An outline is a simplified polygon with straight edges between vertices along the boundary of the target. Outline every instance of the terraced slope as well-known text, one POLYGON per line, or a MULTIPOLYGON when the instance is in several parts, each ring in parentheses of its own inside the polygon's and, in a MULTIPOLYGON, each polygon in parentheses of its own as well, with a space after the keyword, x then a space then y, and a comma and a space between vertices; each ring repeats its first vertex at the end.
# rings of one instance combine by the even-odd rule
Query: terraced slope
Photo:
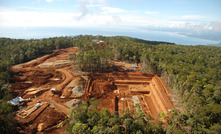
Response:
POLYGON ((98 98, 103 101, 103 106, 107 108, 111 111, 117 110, 120 114, 122 110, 127 108, 131 109, 131 106, 137 103, 141 104, 142 108, 144 112, 149 114, 157 120, 160 113, 163 112, 167 114, 170 109, 174 108, 174 107, 168 96, 169 92, 168 90, 162 81, 158 76, 153 74, 135 73, 118 72, 116 73, 97 73, 91 76, 91 79, 86 90, 85 95, 98 98))

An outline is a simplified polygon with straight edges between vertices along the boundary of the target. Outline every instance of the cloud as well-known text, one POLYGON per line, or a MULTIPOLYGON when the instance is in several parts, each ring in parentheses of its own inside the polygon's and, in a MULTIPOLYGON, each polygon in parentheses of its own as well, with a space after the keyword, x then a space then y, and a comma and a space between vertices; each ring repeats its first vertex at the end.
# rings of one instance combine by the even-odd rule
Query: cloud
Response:
POLYGON ((97 7, 104 6, 99 4, 105 4, 105 0, 78 0, 79 4, 79 7, 81 14, 75 19, 80 20, 84 17, 89 13, 88 7, 97 7))
POLYGON ((122 19, 118 16, 112 16, 112 18, 116 24, 120 24, 121 20, 122 19))
POLYGON ((77 18, 77 20, 81 20, 83 17, 87 15, 88 11, 87 7, 86 6, 87 2, 86 4, 87 1, 83 0, 80 1, 80 6, 79 6, 81 13, 77 18))
POLYGON ((210 22, 198 23, 186 22, 185 25, 184 30, 185 30, 187 31, 182 31, 181 34, 191 37, 201 38, 202 39, 217 40, 221 40, 221 22, 210 22))
POLYGON ((23 6, 25 7, 20 7, 18 8, 24 9, 37 10, 45 10, 42 8, 31 7, 23 6))
POLYGON ((101 4, 105 4, 106 2, 106 0, 78 0, 79 3, 83 2, 88 3, 89 3, 89 5, 101 4))
POLYGON ((221 22, 219 22, 215 21, 217 22, 212 22, 209 24, 211 27, 211 29, 215 30, 213 31, 217 31, 221 32, 221 22))
MULTIPOLYGON (((99 6, 102 12, 94 14, 90 13, 86 5, 88 2, 82 4, 79 8, 81 8, 81 12, 70 12, 64 13, 48 12, 44 10, 38 11, 39 10, 33 11, 18 11, 4 8, 0 8, 0 26, 83 26, 105 26, 108 22, 110 26, 115 26, 142 27, 146 28, 150 27, 154 28, 174 28, 191 30, 197 32, 205 31, 206 30, 221 31, 221 22, 206 22, 186 21, 182 20, 176 21, 172 20, 168 20, 152 19, 146 16, 137 16, 137 14, 130 14, 134 11, 129 11, 117 8, 99 6)), ((29 8, 28 6, 24 8, 29 8)))
POLYGON ((204 17, 200 15, 186 15, 181 17, 183 18, 181 19, 188 19, 192 20, 203 19, 204 17))
POLYGON ((103 5, 86 5, 86 7, 101 7, 105 5, 103 5))
MULTIPOLYGON (((103 7, 105 5, 86 5, 87 8, 93 8, 96 7, 94 8, 99 7, 103 7)), ((79 5, 75 5, 75 7, 79 8, 81 6, 79 5)))
POLYGON ((159 14, 159 12, 146 11, 145 14, 154 15, 159 14))
POLYGON ((11 11, 15 11, 15 9, 3 7, 0 6, 0 14, 2 12, 6 12, 7 10, 7 12, 11 11))
POLYGON ((48 27, 55 26, 72 26, 77 25, 79 24, 73 21, 73 17, 77 16, 77 14, 69 13, 55 13, 31 11, 21 11, 0 9, 0 26, 3 27, 45 27, 50 26, 48 27))
POLYGON ((110 7, 104 6, 102 8, 101 6, 102 13, 105 14, 115 14, 119 13, 117 14, 122 13, 134 13, 139 11, 130 11, 119 8, 110 7))
POLYGON ((0 27, 64 27, 62 26, 71 27, 104 27, 108 26, 109 27, 113 26, 117 26, 121 23, 121 19, 120 17, 116 15, 111 16, 113 15, 92 14, 84 13, 88 15, 85 15, 80 19, 75 19, 82 15, 81 13, 73 13, 69 12, 65 13, 52 12, 40 11, 42 12, 36 11, 18 11, 5 8, 0 8, 0 27))
POLYGON ((52 2, 54 0, 46 0, 46 2, 52 2))
POLYGON ((122 13, 127 11, 119 8, 105 7, 101 7, 102 13, 107 14, 118 13, 122 13))
POLYGON ((197 32, 199 35, 201 32, 210 31, 214 31, 221 32, 221 22, 209 22, 199 23, 195 24, 190 22, 186 22, 184 28, 189 30, 197 32))
MULTIPOLYGON (((164 19, 154 19, 149 16, 145 15, 137 15, 137 13, 132 13, 136 11, 130 11, 118 8, 110 7, 105 6, 101 4, 92 2, 91 6, 89 1, 85 1, 79 6, 80 12, 68 12, 64 13, 54 12, 49 12, 44 9, 29 10, 23 11, 1 7, 0 8, 0 27, 60 27, 64 26, 69 27, 86 27, 90 28, 94 27, 105 28, 107 27, 112 28, 117 28, 119 29, 126 28, 143 29, 174 32, 179 33, 183 33, 181 34, 194 37, 206 38, 217 39, 221 37, 221 22, 214 22, 194 20, 185 20, 180 17, 176 20, 164 19)), ((20 7, 26 9, 36 9, 33 7, 20 7)), ((190 18, 189 16, 185 18, 190 18)))
POLYGON ((89 0, 91 5, 93 5, 93 3, 96 3, 105 4, 106 0, 89 0))
POLYGON ((190 23, 188 24, 188 21, 187 24, 188 25, 190 26, 187 27, 190 27, 186 29, 191 30, 192 30, 198 33, 198 34, 206 28, 208 27, 206 25, 208 24, 192 24, 190 23))

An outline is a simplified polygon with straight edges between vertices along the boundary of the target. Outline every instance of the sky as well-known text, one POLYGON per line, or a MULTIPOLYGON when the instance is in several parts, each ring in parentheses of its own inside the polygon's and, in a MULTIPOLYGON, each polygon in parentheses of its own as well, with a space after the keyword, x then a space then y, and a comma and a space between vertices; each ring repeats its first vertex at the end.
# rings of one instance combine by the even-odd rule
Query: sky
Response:
POLYGON ((0 30, 4 28, 23 27, 21 28, 36 27, 58 27, 87 28, 108 29, 129 30, 127 31, 136 30, 143 31, 148 30, 177 33, 181 35, 217 41, 221 41, 221 0, 0 0, 0 30))

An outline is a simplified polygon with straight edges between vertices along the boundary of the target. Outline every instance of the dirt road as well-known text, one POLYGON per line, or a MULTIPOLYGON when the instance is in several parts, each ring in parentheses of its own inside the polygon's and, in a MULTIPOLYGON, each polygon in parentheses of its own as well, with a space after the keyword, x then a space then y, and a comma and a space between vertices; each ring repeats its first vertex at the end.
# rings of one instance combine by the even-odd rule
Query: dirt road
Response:
MULTIPOLYGON (((174 108, 173 104, 168 96, 170 93, 167 89, 163 82, 161 78, 160 78, 154 74, 149 74, 134 72, 124 72, 125 69, 130 69, 133 64, 131 63, 115 62, 116 67, 120 67, 121 72, 109 73, 94 73, 89 79, 85 87, 87 87, 83 95, 77 98, 84 100, 88 100, 93 97, 101 100, 103 105, 102 107, 106 107, 110 112, 115 112, 113 111, 118 110, 121 115, 122 111, 127 108, 131 109, 131 106, 139 103, 145 113, 150 114, 154 119, 156 123, 159 119, 159 114, 163 111, 166 115, 170 109, 174 108)), ((50 104, 50 107, 54 107, 57 112, 69 116, 68 111, 69 107, 64 104, 71 99, 67 99, 69 98, 61 99, 62 93, 67 90, 66 86, 80 73, 77 74, 69 72, 68 70, 71 66, 67 64, 69 55, 73 54, 78 52, 78 48, 73 47, 60 50, 53 53, 23 64, 17 65, 12 67, 12 71, 14 72, 12 79, 12 87, 15 96, 20 95, 25 96, 26 90, 32 88, 33 90, 43 88, 47 89, 47 91, 34 95, 34 98, 32 98, 32 102, 28 103, 28 106, 34 105, 38 100, 50 104), (52 94, 50 90, 53 88, 55 88, 60 94, 52 94), (56 64, 62 64, 60 65, 52 66, 54 62, 58 62, 56 64), (41 64, 44 64, 44 68, 42 68, 41 64), (63 60, 65 65, 62 65, 63 60), (45 66, 49 63, 50 66, 45 66)), ((133 70, 139 71, 143 68, 139 66, 133 70)), ((46 114, 47 112, 38 113, 43 117, 47 115, 41 115, 42 114, 46 114)), ((47 111, 51 111, 53 114, 53 108, 47 111)), ((63 118, 63 116, 59 116, 59 120, 63 118)), ((48 116, 49 120, 54 117, 49 117, 48 116)), ((35 124, 35 130, 38 125, 35 124)), ((35 119, 31 114, 30 117, 35 119)), ((56 119, 54 123, 58 122, 56 119)), ((40 123, 35 121, 34 121, 34 123, 40 123)), ((54 131, 58 131, 57 130, 53 128, 54 131)))

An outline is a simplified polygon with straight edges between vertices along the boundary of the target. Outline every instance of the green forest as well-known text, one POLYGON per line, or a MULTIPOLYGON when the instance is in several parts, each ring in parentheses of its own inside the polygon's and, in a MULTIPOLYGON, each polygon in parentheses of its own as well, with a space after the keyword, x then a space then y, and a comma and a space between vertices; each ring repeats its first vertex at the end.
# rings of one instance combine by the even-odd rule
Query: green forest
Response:
MULTIPOLYGON (((106 108, 104 108, 98 112, 97 107, 101 105, 101 101, 95 99, 95 98, 91 98, 88 105, 88 103, 83 103, 79 105, 77 109, 71 109, 70 112, 70 116, 69 121, 66 121, 67 123, 66 131, 71 134, 71 133, 80 134, 78 133, 99 134, 109 134, 107 133, 122 134, 124 133, 129 134, 133 134, 154 133, 158 134, 161 133, 166 133, 166 131, 161 127, 161 123, 158 123, 157 125, 153 123, 151 118, 150 115, 145 115, 142 110, 141 111, 140 105, 137 105, 132 108, 133 110, 126 109, 123 111, 123 115, 120 116, 117 111, 111 114, 106 108)), ((177 132, 181 132, 182 134, 182 131, 176 130, 177 132)))
POLYGON ((6 102, 14 96, 10 84, 10 67, 16 64, 23 63, 54 51, 52 50, 76 46, 80 49, 77 55, 70 55, 69 58, 76 61, 80 70, 90 72, 98 71, 103 72, 109 69, 112 60, 117 60, 138 63, 142 65, 144 73, 153 73, 163 78, 166 83, 170 88, 172 94, 171 98, 176 108, 171 111, 170 115, 162 115, 162 118, 167 119, 167 125, 161 126, 159 121, 158 125, 152 124, 150 115, 143 115, 142 110, 138 113, 125 110, 125 114, 121 117, 116 113, 111 114, 110 112, 104 109, 99 112, 96 109, 98 101, 94 100, 90 101, 90 104, 83 104, 77 109, 73 109, 70 113, 70 120, 66 122, 68 123, 66 130, 70 133, 169 133, 206 133, 217 134, 221 133, 221 107, 220 103, 221 97, 221 47, 199 45, 195 46, 178 45, 171 43, 165 42, 147 41, 134 38, 118 36, 112 37, 85 35, 81 35, 73 37, 59 37, 43 39, 29 39, 31 40, 18 39, 0 38, 0 127, 1 133, 16 133, 16 127, 18 124, 13 120, 14 112, 14 108, 6 102), (98 44, 92 40, 104 41, 98 44))

